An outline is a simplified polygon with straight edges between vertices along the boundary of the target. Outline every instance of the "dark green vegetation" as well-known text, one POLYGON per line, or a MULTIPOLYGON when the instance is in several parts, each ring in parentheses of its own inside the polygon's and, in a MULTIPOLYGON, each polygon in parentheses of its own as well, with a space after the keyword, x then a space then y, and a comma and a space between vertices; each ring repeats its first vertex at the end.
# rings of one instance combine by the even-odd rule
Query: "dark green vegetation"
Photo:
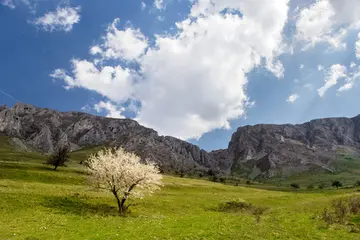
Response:
POLYGON ((69 149, 66 147, 61 147, 51 155, 49 157, 46 162, 46 164, 54 166, 54 171, 60 166, 66 166, 66 164, 69 160, 69 149))
POLYGON ((303 172, 303 173, 293 175, 289 177, 277 178, 273 178, 266 180, 262 181, 269 184, 277 185, 279 187, 286 187, 292 184, 297 184, 300 188, 317 189, 344 187, 349 187, 360 186, 360 157, 356 156, 349 156, 342 154, 338 154, 332 166, 335 170, 334 172, 322 170, 322 171, 303 172))
MULTIPOLYGON (((94 189, 87 184, 87 177, 79 163, 93 150, 88 149, 72 153, 68 167, 59 167, 57 171, 52 171, 52 168, 43 164, 47 157, 37 153, 15 152, 5 138, 0 139, 0 239, 65 239, 193 239, 346 239, 360 239, 360 234, 353 231, 354 224, 359 224, 360 217, 355 215, 348 220, 351 225, 337 224, 329 226, 321 217, 324 209, 330 207, 331 200, 351 196, 359 196, 358 188, 330 188, 321 190, 317 189, 317 182, 313 182, 316 188, 311 190, 305 189, 311 181, 298 178, 296 182, 290 179, 287 185, 283 184, 281 188, 257 183, 248 184, 244 181, 237 186, 202 180, 165 176, 163 189, 152 196, 139 200, 132 201, 131 213, 124 217, 117 216, 116 205, 111 194, 94 189), (252 206, 252 210, 228 211, 219 211, 219 207, 229 202, 235 202, 240 198, 252 206), (295 182, 301 186, 300 190, 292 190, 289 185, 295 182)), ((355 177, 348 179, 337 179, 346 184, 356 183, 355 177)), ((321 181, 330 185, 333 178, 321 177, 321 181)))

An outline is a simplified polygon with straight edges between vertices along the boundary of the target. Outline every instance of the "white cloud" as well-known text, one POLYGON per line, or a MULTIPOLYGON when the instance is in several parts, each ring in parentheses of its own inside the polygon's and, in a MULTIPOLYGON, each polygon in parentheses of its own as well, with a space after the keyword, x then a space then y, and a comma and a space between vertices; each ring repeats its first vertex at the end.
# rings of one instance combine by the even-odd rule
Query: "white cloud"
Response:
POLYGON ((338 90, 340 92, 346 91, 352 89, 354 85, 354 82, 349 82, 341 86, 338 90))
POLYGON ((332 65, 328 71, 327 71, 325 79, 325 83, 322 87, 318 89, 318 93, 320 97, 323 97, 328 89, 329 89, 337 84, 339 79, 346 78, 347 76, 346 71, 347 73, 347 70, 345 66, 338 64, 334 64, 336 65, 332 65))
POLYGON ((144 10, 146 9, 146 5, 145 2, 142 1, 141 4, 141 9, 144 10))
POLYGON ((352 72, 348 73, 347 78, 344 80, 346 81, 338 90, 338 92, 342 92, 347 91, 351 89, 355 86, 355 82, 360 78, 360 67, 359 67, 355 69, 354 70, 354 67, 351 68, 352 72))
POLYGON ((10 8, 10 9, 14 9, 16 7, 13 1, 14 0, 2 0, 1 3, 3 6, 6 6, 10 8))
POLYGON ((356 65, 353 61, 352 63, 351 61, 350 68, 352 68, 356 67, 356 65))
POLYGON ((304 50, 314 46, 319 43, 327 43, 331 45, 333 49, 342 49, 346 48, 346 44, 344 40, 350 29, 356 29, 360 27, 360 1, 356 0, 318 0, 307 8, 302 9, 298 17, 296 24, 296 39, 305 43, 304 50))
POLYGON ((90 51, 91 54, 96 55, 100 55, 104 59, 113 59, 117 60, 121 59, 127 61, 132 61, 137 60, 140 56, 144 54, 148 44, 146 37, 142 34, 140 30, 129 27, 124 30, 119 30, 117 27, 120 21, 119 19, 115 19, 108 29, 106 35, 103 39, 104 43, 98 46, 93 46, 90 51))
POLYGON ((91 106, 87 104, 85 105, 82 107, 81 106, 81 111, 86 112, 90 112, 92 108, 91 107, 91 106))
POLYGON ((64 81, 66 85, 65 89, 70 89, 76 87, 81 87, 90 90, 94 91, 113 100, 117 102, 123 102, 128 99, 132 98, 133 86, 133 76, 132 70, 118 66, 113 67, 109 66, 101 67, 97 67, 94 63, 84 60, 78 60, 74 59, 76 60, 72 60, 72 72, 74 77, 70 77, 64 70, 60 69, 56 69, 50 76, 55 79, 60 79, 64 81))
POLYGON ((43 16, 36 19, 33 23, 41 28, 46 31, 52 32, 53 31, 63 31, 67 32, 72 30, 74 24, 78 23, 80 21, 80 17, 79 13, 80 11, 80 7, 75 7, 73 8, 69 7, 66 7, 62 8, 57 8, 57 10, 53 12, 49 12, 47 13, 43 16))
POLYGON ((165 7, 164 0, 154 0, 154 6, 159 10, 163 10, 165 7))
POLYGON ((126 110, 123 108, 119 108, 115 105, 110 102, 111 101, 103 102, 105 101, 100 101, 100 102, 94 105, 94 109, 99 113, 103 111, 106 111, 107 113, 106 117, 113 118, 125 118, 122 114, 123 110, 124 111, 126 110))
POLYGON ((297 94, 293 94, 289 96, 286 101, 290 103, 294 103, 300 96, 297 94))
POLYGON ((323 65, 318 65, 317 67, 318 71, 323 71, 324 69, 323 65))
POLYGON ((304 68, 304 64, 301 64, 300 67, 300 69, 303 69, 304 68))
POLYGON ((65 70, 56 70, 53 76, 64 81, 68 87, 79 87, 98 92, 120 106, 129 99, 140 103, 136 120, 145 125, 154 128, 163 134, 179 137, 183 139, 198 138, 203 134, 217 128, 230 128, 229 121, 245 115, 246 110, 251 104, 246 92, 246 88, 248 83, 247 74, 257 67, 263 66, 279 77, 283 77, 283 66, 277 58, 283 48, 283 28, 287 20, 288 0, 267 1, 257 0, 246 0, 242 1, 234 0, 199 0, 193 4, 189 18, 176 24, 177 30, 174 35, 156 35, 154 39, 154 46, 148 47, 147 42, 139 30, 133 30, 130 35, 139 36, 134 38, 130 37, 125 39, 114 37, 112 43, 108 43, 108 35, 117 36, 118 31, 125 35, 126 30, 119 30, 114 24, 108 31, 104 38, 105 43, 90 51, 101 56, 110 56, 105 53, 111 51, 117 54, 109 54, 121 64, 125 61, 134 60, 139 66, 139 72, 119 66, 100 66, 96 63, 85 60, 72 60, 72 74, 64 75, 65 70), (224 9, 233 9, 232 13, 223 13, 224 9), (138 44, 133 44, 133 39, 140 40, 138 44), (236 11, 241 11, 242 16, 237 15, 236 11))
POLYGON ((355 44, 355 54, 357 59, 360 59, 360 32, 358 35, 358 39, 355 44))

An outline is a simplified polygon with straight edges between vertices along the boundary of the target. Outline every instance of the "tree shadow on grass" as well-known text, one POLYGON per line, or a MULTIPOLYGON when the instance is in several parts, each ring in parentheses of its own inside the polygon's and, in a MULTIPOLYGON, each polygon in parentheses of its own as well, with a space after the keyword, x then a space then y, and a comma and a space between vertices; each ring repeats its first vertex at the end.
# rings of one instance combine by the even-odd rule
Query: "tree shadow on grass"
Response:
POLYGON ((92 216, 96 215, 105 216, 119 216, 118 211, 116 207, 105 204, 92 203, 86 200, 88 198, 85 196, 81 196, 77 194, 72 196, 58 197, 48 197, 44 198, 43 206, 48 208, 55 209, 56 213, 67 214, 73 214, 81 216, 92 216))

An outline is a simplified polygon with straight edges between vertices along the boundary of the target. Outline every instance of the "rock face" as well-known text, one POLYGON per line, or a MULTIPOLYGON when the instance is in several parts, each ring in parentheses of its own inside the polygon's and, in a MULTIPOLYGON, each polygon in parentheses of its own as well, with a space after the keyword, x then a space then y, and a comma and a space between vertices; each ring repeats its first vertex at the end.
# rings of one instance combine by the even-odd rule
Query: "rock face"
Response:
POLYGON ((16 140, 16 145, 27 147, 43 152, 50 153, 61 146, 69 146, 73 151, 88 146, 106 145, 111 146, 121 146, 128 150, 136 153, 144 159, 157 162, 165 171, 174 170, 180 171, 217 169, 223 172, 244 175, 250 178, 281 176, 285 176, 300 172, 318 169, 332 171, 332 164, 336 152, 340 149, 356 153, 360 152, 360 115, 353 118, 337 118, 321 119, 297 125, 258 125, 241 127, 234 133, 227 149, 207 152, 192 144, 169 136, 159 136, 156 131, 142 126, 132 119, 113 119, 76 112, 61 112, 40 108, 25 104, 19 103, 12 108, 0 105, 0 135, 6 134, 16 140))
MULTIPOLYGON (((23 144, 41 152, 50 153, 61 146, 68 146, 72 150, 76 150, 86 146, 106 145, 113 146, 121 146, 130 151, 135 152, 142 157, 158 163, 165 170, 180 170, 187 171, 195 168, 205 170, 209 168, 219 168, 216 158, 216 154, 209 153, 196 146, 181 140, 171 137, 159 136, 156 131, 142 126, 133 120, 127 119, 114 119, 90 115, 85 113, 73 112, 59 112, 48 109, 44 109, 21 103, 17 103, 13 108, 0 107, 0 132, 17 139, 17 141, 22 141, 23 144)), ((231 167, 223 163, 220 164, 223 169, 231 167)))
POLYGON ((332 172, 331 164, 335 157, 335 153, 341 149, 354 153, 358 153, 360 149, 360 115, 353 118, 336 118, 320 119, 297 125, 260 125, 240 127, 233 135, 228 149, 229 159, 232 163, 232 172, 245 173, 251 178, 260 177, 284 176, 314 169, 324 169, 332 172))

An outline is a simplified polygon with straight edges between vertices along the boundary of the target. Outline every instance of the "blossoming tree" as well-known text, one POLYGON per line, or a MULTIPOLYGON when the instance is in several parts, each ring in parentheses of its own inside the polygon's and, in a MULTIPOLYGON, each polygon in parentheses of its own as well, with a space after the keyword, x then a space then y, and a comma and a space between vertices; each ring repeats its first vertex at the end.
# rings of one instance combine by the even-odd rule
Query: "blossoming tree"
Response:
POLYGON ((90 156, 87 162, 87 166, 90 174, 91 180, 95 186, 109 191, 113 194, 117 201, 119 214, 123 214, 127 208, 125 204, 126 200, 130 197, 138 197, 140 198, 146 194, 150 194, 161 187, 162 183, 161 182, 162 176, 157 166, 149 162, 141 163, 140 158, 134 154, 126 152, 123 148, 116 149, 107 149, 99 151, 97 154, 90 156))

